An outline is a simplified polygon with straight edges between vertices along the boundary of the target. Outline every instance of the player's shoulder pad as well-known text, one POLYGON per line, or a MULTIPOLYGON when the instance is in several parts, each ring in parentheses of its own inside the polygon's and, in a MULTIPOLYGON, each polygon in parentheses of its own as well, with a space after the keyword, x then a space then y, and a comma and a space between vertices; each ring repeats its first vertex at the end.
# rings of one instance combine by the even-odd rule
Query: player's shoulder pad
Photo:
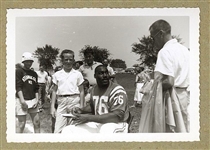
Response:
POLYGON ((110 94, 111 96, 119 93, 122 93, 126 94, 126 91, 125 90, 121 85, 115 84, 114 88, 111 90, 110 94))

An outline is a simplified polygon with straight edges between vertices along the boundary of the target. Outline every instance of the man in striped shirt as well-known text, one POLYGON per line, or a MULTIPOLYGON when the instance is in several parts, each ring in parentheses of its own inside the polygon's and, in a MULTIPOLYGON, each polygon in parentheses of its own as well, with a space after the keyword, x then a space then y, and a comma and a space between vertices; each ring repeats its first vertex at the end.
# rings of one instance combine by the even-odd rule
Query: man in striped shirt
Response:
POLYGON ((116 83, 111 82, 109 79, 109 74, 106 66, 100 65, 96 67, 94 76, 98 84, 93 87, 91 94, 90 105, 83 108, 75 108, 72 112, 74 116, 72 116, 75 121, 75 125, 68 126, 63 129, 62 133, 128 133, 128 125, 126 122, 129 116, 128 104, 128 100, 126 92, 123 87, 116 83))

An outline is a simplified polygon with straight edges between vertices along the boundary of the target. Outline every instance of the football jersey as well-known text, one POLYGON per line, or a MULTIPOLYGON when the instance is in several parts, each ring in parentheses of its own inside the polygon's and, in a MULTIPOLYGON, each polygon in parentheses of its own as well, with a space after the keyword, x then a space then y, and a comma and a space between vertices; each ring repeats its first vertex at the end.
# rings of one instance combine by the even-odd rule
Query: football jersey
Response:
POLYGON ((112 112, 116 110, 120 110, 124 113, 124 117, 122 120, 122 121, 126 121, 129 115, 128 104, 128 100, 126 92, 123 87, 116 83, 110 82, 109 86, 105 92, 105 93, 100 96, 100 90, 97 85, 95 86, 91 92, 91 98, 90 103, 95 115, 100 115, 112 112))

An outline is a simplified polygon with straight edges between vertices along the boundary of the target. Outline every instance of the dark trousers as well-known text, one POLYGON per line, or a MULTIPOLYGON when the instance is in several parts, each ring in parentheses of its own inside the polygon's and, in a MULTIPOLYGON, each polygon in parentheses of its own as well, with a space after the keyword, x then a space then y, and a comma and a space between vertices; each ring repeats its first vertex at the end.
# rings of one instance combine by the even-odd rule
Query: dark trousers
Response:
POLYGON ((43 82, 43 85, 42 83, 40 84, 39 82, 39 101, 41 105, 44 104, 45 100, 46 90, 46 86, 43 82))

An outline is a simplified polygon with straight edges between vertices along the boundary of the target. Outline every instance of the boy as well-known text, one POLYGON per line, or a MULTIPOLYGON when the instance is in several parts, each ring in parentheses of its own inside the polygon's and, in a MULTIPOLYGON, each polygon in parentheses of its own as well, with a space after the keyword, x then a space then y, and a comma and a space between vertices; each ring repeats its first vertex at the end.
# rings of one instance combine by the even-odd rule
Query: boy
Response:
POLYGON ((26 52, 24 54, 23 52, 22 59, 23 67, 21 68, 16 69, 16 115, 18 119, 18 127, 16 132, 19 133, 23 133, 24 127, 25 129, 26 117, 27 113, 29 113, 32 120, 32 122, 34 126, 34 132, 36 133, 40 133, 40 124, 38 112, 38 106, 37 108, 38 100, 38 86, 37 77, 38 79, 36 72, 35 72, 30 69, 32 65, 33 61, 32 53, 26 52))
POLYGON ((57 72, 53 75, 53 89, 52 96, 51 111, 52 117, 56 117, 55 128, 54 133, 60 133, 65 126, 66 126, 68 121, 67 118, 62 116, 62 114, 67 114, 69 110, 70 110, 76 106, 79 107, 83 107, 84 103, 84 91, 83 84, 82 84, 84 80, 82 75, 80 72, 73 69, 74 59, 74 52, 71 50, 63 50, 61 53, 60 57, 63 65, 63 69, 57 72), (57 94, 57 102, 58 104, 57 113, 54 106, 55 104, 56 96, 57 94))

